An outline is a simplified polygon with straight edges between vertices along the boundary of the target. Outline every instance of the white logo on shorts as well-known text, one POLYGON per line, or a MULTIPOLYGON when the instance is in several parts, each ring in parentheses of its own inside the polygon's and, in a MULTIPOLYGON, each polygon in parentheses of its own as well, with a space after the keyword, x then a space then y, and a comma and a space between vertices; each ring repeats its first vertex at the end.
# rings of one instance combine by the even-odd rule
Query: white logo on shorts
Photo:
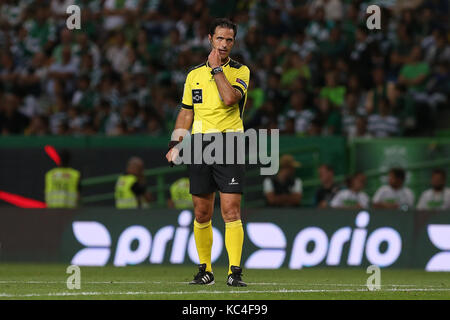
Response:
POLYGON ((234 176, 229 184, 230 185, 238 185, 239 183, 235 180, 234 176))

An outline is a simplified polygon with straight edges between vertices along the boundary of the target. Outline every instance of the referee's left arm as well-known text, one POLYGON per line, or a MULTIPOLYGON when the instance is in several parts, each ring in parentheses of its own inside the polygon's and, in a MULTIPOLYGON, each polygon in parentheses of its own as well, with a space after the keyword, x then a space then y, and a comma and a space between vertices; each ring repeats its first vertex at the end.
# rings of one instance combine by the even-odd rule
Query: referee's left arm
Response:
POLYGON ((231 86, 223 72, 222 72, 215 75, 214 76, 217 87, 221 97, 226 105, 229 106, 236 104, 242 97, 242 93, 237 89, 231 86))
MULTIPOLYGON (((228 106, 235 105, 244 95, 237 89, 232 86, 227 79, 224 73, 221 72, 214 75, 215 82, 221 97, 222 97, 224 103, 228 106)), ((209 61, 212 68, 220 66, 220 57, 218 49, 213 49, 208 58, 208 62, 209 61)))

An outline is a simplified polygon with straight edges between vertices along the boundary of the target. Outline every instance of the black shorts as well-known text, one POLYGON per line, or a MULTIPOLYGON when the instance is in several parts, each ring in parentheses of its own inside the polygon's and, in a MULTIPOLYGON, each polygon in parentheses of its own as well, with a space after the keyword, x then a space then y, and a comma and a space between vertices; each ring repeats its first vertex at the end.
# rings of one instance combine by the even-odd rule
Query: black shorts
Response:
POLYGON ((244 176, 245 170, 245 165, 231 164, 191 164, 189 167, 190 189, 190 193, 195 195, 212 193, 218 190, 224 193, 243 193, 244 176))
MULTIPOLYGON (((195 195, 202 194, 209 194, 218 191, 225 193, 243 193, 244 180, 245 176, 245 164, 238 164, 237 159, 237 146, 233 146, 235 158, 233 163, 226 163, 224 158, 223 164, 215 163, 211 164, 201 163, 194 163, 194 156, 192 158, 191 164, 188 165, 190 182, 190 193, 195 195)), ((202 141, 202 152, 210 142, 202 141)), ((194 155, 194 143, 192 141, 191 146, 192 155, 194 155)), ((228 151, 225 144, 224 145, 223 154, 226 155, 228 151)), ((226 133, 224 135, 224 142, 226 133)))

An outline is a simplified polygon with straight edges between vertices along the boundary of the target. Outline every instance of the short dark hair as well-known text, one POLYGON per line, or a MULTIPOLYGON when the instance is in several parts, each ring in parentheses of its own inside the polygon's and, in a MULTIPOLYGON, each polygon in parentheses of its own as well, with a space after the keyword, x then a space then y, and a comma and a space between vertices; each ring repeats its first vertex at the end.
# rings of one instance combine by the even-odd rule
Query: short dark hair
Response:
POLYGON ((71 159, 71 155, 69 151, 67 149, 63 149, 59 152, 60 158, 60 163, 62 167, 68 167, 70 163, 71 159))
POLYGON ((346 177, 345 182, 346 186, 351 189, 353 181, 359 176, 365 176, 363 172, 358 171, 353 174, 346 177))
POLYGON ((435 175, 433 174, 438 174, 442 176, 445 181, 446 177, 446 171, 444 169, 440 168, 435 168, 434 170, 433 168, 432 174, 435 175))
POLYGON ((218 18, 214 20, 210 26, 209 34, 212 36, 213 36, 217 27, 221 27, 231 29, 233 29, 234 33, 234 38, 236 37, 237 33, 237 25, 230 20, 226 18, 218 18))
POLYGON ((329 171, 335 173, 335 171, 332 165, 325 163, 323 164, 322 164, 318 167, 323 167, 327 169, 329 171))
POLYGON ((406 173, 404 169, 400 168, 391 168, 389 172, 393 174, 396 177, 402 181, 404 181, 406 176, 406 173))

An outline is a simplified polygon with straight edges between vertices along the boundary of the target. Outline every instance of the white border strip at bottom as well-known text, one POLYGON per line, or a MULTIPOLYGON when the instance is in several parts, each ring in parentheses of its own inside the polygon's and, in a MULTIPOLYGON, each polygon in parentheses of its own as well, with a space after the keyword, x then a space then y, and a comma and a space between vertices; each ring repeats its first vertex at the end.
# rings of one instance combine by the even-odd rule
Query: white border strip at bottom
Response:
MULTIPOLYGON (((122 295, 176 295, 205 294, 229 294, 266 293, 316 293, 339 292, 371 292, 366 289, 300 289, 294 290, 282 289, 280 290, 241 290, 219 291, 210 291, 206 290, 196 291, 161 291, 157 292, 151 291, 121 292, 70 292, 48 293, 13 294, 0 293, 0 298, 14 298, 37 297, 54 297, 77 296, 99 296, 122 295)), ((386 289, 382 289, 375 292, 420 292, 424 291, 428 292, 433 291, 450 291, 450 288, 390 288, 386 289)))

